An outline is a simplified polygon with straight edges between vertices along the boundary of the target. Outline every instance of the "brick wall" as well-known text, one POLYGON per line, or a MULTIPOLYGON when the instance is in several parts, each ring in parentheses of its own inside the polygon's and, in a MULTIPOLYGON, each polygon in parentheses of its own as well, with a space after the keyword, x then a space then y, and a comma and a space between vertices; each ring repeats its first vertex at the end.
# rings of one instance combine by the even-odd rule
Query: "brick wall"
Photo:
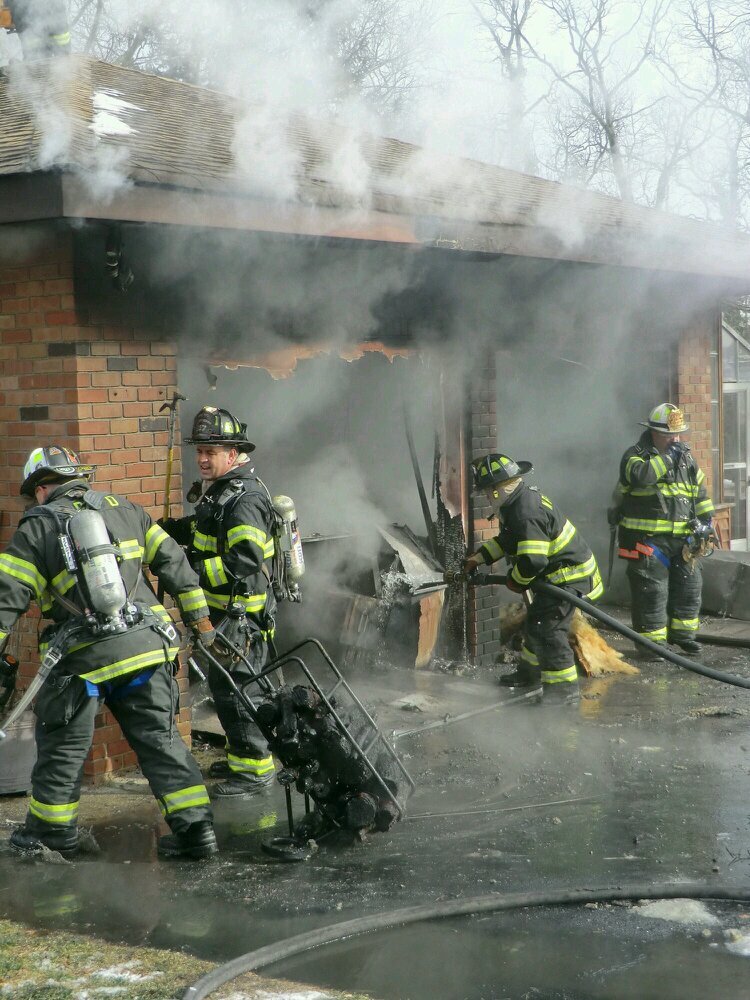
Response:
POLYGON ((689 440, 692 451, 704 473, 710 491, 713 480, 713 464, 711 448, 712 439, 711 384, 711 350, 715 348, 717 340, 717 314, 709 313, 696 319, 682 334, 678 343, 676 382, 677 402, 685 411, 690 427, 689 440))
MULTIPOLYGON (((94 486, 123 494, 145 506, 154 517, 160 517, 166 470, 167 418, 158 409, 176 390, 176 350, 172 344, 148 339, 132 329, 89 325, 78 303, 74 283, 72 234, 49 229, 34 241, 34 249, 9 258, 7 250, 0 261, 0 424, 4 430, 0 442, 0 548, 6 546, 24 506, 17 492, 24 463, 32 447, 46 443, 65 444, 99 467, 94 486)), ((135 757, 110 713, 105 710, 97 716, 93 747, 85 771, 93 779, 135 764, 135 757)), ((39 624, 38 614, 32 610, 18 625, 10 642, 22 661, 21 682, 32 677, 37 666, 36 635, 39 624)), ((173 509, 179 512, 182 494, 179 449, 175 453, 171 495, 173 509)), ((178 720, 179 731, 188 740, 190 731, 189 711, 183 711, 178 720)), ((186 690, 186 676, 180 676, 181 689, 186 690)))

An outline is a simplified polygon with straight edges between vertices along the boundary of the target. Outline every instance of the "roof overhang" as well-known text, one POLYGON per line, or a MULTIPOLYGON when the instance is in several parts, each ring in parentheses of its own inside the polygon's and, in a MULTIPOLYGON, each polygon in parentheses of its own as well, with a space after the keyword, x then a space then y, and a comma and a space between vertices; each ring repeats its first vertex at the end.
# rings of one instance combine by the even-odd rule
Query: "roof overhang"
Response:
POLYGON ((97 198, 78 177, 68 173, 39 173, 0 176, 0 224, 60 220, 77 224, 84 220, 136 224, 155 224, 391 244, 413 249, 435 249, 463 254, 511 256, 699 275, 736 289, 737 295, 750 292, 750 246, 746 266, 727 267, 727 256, 737 260, 735 234, 726 232, 722 251, 721 233, 713 238, 711 252, 688 255, 672 234, 652 235, 645 242, 632 233, 593 235, 572 246, 539 227, 449 219, 392 212, 272 201, 241 194, 191 190, 136 182, 105 200, 97 198))
POLYGON ((269 107, 81 57, 16 70, 23 78, 0 73, 0 224, 46 219, 95 220, 161 224, 382 242, 413 248, 438 248, 461 253, 498 254, 679 273, 723 279, 745 292, 750 291, 750 236, 714 224, 671 215, 609 197, 475 161, 440 155, 407 143, 363 133, 287 111, 270 113, 269 107), (273 121, 273 141, 283 141, 289 168, 278 184, 257 174, 267 152, 269 120, 273 121))

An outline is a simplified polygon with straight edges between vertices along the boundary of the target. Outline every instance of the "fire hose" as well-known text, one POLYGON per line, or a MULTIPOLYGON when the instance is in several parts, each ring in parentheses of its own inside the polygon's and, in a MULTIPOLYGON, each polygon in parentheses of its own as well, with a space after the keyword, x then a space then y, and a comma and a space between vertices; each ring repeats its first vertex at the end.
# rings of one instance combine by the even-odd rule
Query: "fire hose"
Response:
POLYGON ((339 942, 361 935, 430 920, 535 907, 628 901, 683 898, 723 900, 750 903, 750 888, 721 885, 705 885, 669 882, 665 883, 647 883, 596 889, 558 890, 505 894, 496 893, 459 900, 448 900, 432 904, 404 908, 349 920, 301 934, 242 955, 211 971, 187 989, 182 1000, 202 1000, 223 985, 241 975, 285 960, 328 944, 339 942))
MULTIPOLYGON (((672 663, 694 673, 740 688, 750 689, 750 679, 714 669, 675 652, 670 649, 665 649, 663 644, 655 643, 601 610, 587 600, 567 589, 559 587, 541 580, 536 580, 530 584, 529 590, 545 593, 570 603, 622 635, 672 663)), ((487 574, 468 580, 471 585, 505 584, 506 579, 504 575, 487 574)))

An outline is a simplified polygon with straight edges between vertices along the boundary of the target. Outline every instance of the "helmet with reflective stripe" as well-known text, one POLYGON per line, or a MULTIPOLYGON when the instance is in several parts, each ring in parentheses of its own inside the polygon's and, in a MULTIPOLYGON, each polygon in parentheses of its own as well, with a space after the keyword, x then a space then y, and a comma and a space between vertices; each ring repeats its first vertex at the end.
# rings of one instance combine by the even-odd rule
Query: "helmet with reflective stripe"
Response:
POLYGON ((682 410, 673 403, 663 403, 652 409, 647 422, 641 422, 641 426, 647 426, 650 430, 665 434, 679 434, 689 430, 682 410))
POLYGON ((70 479, 89 477, 94 473, 96 466, 82 463, 76 453, 62 446, 51 445, 35 448, 29 456, 23 470, 23 481, 19 491, 21 495, 34 498, 34 489, 39 485, 70 479))
POLYGON ((505 455, 493 453, 479 459, 474 460, 471 465, 474 489, 481 489, 527 474, 532 471, 533 467, 529 461, 521 461, 517 462, 505 455))
POLYGON ((238 421, 228 410, 206 405, 200 409, 193 422, 191 437, 185 439, 185 443, 196 445, 217 445, 230 447, 234 446, 243 452, 250 453, 255 449, 255 445, 247 440, 247 425, 238 421))

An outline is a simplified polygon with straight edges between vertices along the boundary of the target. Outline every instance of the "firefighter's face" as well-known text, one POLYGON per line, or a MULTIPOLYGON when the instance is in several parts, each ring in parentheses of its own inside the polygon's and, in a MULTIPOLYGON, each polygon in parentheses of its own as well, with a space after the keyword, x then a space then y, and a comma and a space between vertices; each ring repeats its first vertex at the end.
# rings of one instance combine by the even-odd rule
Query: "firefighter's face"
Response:
POLYGON ((493 485, 485 489, 485 495, 487 500, 491 505, 496 514, 515 491, 521 481, 520 477, 515 478, 493 485))
POLYGON ((654 445, 659 452, 664 453, 671 444, 681 442, 681 434, 667 433, 651 430, 654 445))
POLYGON ((199 471, 202 481, 214 481, 229 471, 234 465, 238 456, 236 448, 227 448, 219 446, 209 446, 199 445, 196 449, 196 454, 199 471))

